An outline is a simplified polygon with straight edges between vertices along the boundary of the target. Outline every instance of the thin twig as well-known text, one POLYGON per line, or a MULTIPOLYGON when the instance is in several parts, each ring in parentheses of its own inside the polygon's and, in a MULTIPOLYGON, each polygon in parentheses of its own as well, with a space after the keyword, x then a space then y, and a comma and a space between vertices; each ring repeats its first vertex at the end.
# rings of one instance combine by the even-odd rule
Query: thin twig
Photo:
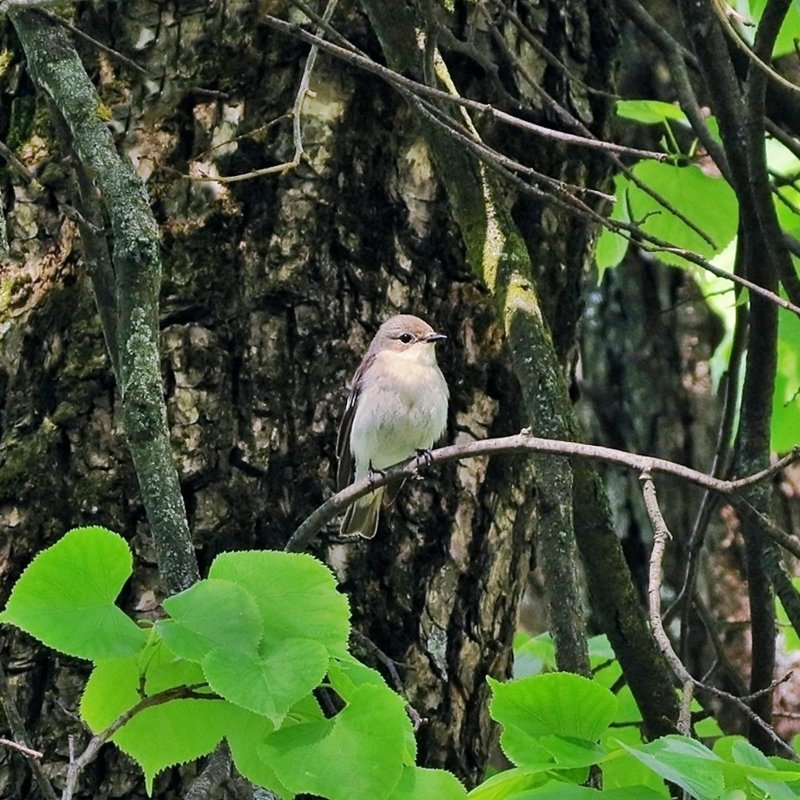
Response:
POLYGON ((262 19, 267 25, 288 35, 295 36, 306 42, 318 45, 320 49, 362 68, 366 71, 377 75, 395 86, 404 88, 421 97, 446 101, 492 117, 498 121, 536 134, 542 137, 562 142, 567 144, 661 161, 667 159, 663 153, 639 149, 556 130, 524 120, 502 111, 489 104, 453 95, 406 77, 372 60, 353 51, 327 41, 311 33, 298 24, 288 22, 266 14, 262 19))
POLYGON ((36 12, 43 15, 51 21, 64 27, 79 38, 82 39, 98 49, 106 53, 126 66, 146 76, 152 77, 153 73, 118 51, 91 36, 65 19, 45 8, 34 8, 36 12))
MULTIPOLYGON (((35 752, 30 743, 30 738, 26 730, 21 716, 12 698, 5 672, 0 664, 0 701, 11 731, 17 744, 21 744, 33 752, 35 752)), ((45 800, 56 800, 56 794, 38 759, 32 758, 28 760, 36 782, 42 795, 45 800)))
POLYGON ((40 751, 36 750, 12 740, 0 736, 0 746, 4 746, 17 751, 31 758, 42 759, 44 754, 40 751))
POLYGON ((218 700, 218 695, 202 693, 196 690, 206 686, 204 683, 174 687, 143 698, 113 721, 106 729, 93 736, 82 753, 76 757, 71 756, 68 767, 66 783, 62 795, 62 800, 72 800, 80 775, 86 767, 96 756, 102 746, 135 715, 145 709, 179 699, 218 700))
MULTIPOLYGON (((283 163, 231 176, 218 176, 201 174, 184 176, 191 180, 221 183, 223 184, 241 182, 268 175, 283 174, 296 168, 301 162, 305 154, 302 136, 302 110, 306 97, 311 93, 309 87, 311 75, 320 49, 318 44, 312 44, 307 57, 295 97, 292 109, 289 114, 292 118, 292 125, 294 152, 292 159, 283 163)), ((339 0, 328 0, 322 19, 324 23, 328 24, 339 0)), ((317 35, 322 41, 323 30, 318 28, 317 35)))
POLYGON ((661 568, 667 542, 671 537, 660 508, 652 479, 647 470, 640 475, 646 510, 654 530, 654 539, 649 568, 648 596, 649 600, 649 617, 654 636, 671 668, 683 687, 678 729, 685 735, 690 735, 690 706, 695 690, 708 692, 735 704, 749 720, 763 730, 774 744, 793 760, 800 760, 800 756, 775 733, 774 729, 749 707, 747 702, 774 690, 774 684, 746 698, 737 697, 712 685, 705 684, 692 676, 675 652, 663 626, 660 610, 661 568))
POLYGON ((663 626, 661 608, 662 565, 667 543, 672 537, 661 512, 651 474, 647 471, 640 474, 640 478, 645 507, 653 528, 653 543, 649 565, 648 588, 648 603, 650 624, 654 637, 671 668, 680 682, 683 688, 677 725, 679 732, 684 735, 691 735, 691 701, 693 696, 694 680, 688 670, 675 652, 663 626))

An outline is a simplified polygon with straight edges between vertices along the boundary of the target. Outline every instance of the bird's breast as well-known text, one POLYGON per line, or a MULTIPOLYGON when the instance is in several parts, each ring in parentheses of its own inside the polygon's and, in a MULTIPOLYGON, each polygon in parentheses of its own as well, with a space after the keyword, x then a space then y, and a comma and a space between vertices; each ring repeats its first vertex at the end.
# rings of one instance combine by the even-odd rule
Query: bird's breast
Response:
POLYGON ((396 360, 387 364, 374 364, 372 368, 379 367, 362 388, 354 417, 350 443, 356 461, 357 473, 365 473, 370 462, 376 468, 385 468, 408 458, 420 449, 429 449, 442 434, 446 425, 448 390, 441 372, 435 364, 431 365, 396 360))

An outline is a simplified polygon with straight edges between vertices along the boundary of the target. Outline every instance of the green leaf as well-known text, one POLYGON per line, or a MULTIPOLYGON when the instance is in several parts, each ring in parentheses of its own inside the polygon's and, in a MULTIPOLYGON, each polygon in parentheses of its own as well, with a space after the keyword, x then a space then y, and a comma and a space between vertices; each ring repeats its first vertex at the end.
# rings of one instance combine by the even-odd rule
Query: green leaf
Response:
POLYGON ((659 124, 671 121, 677 121, 686 122, 686 116, 678 105, 656 100, 638 99, 640 100, 621 100, 617 101, 615 109, 618 116, 647 124, 659 124))
POLYGON ((112 741, 139 763, 144 773, 148 793, 152 794, 152 784, 156 774, 169 767, 195 760, 212 752, 222 739, 227 729, 226 709, 230 706, 222 700, 177 699, 165 704, 143 709, 112 737, 112 741))
POLYGON ((166 599, 162 605, 172 619, 156 622, 157 630, 172 651, 181 657, 200 662, 215 647, 255 654, 262 636, 263 626, 261 613, 252 594, 233 581, 208 579, 197 582, 184 591, 166 599))
POLYGON ((331 655, 346 656, 350 629, 347 597, 337 592, 335 579, 329 569, 318 560, 308 555, 268 551, 247 551, 221 554, 214 561, 209 572, 209 578, 227 580, 237 583, 253 596, 263 618, 264 630, 262 649, 281 639, 313 639, 323 644, 331 655))
MULTIPOLYGON (((625 190, 632 219, 645 231, 677 247, 695 252, 705 257, 711 257, 722 251, 736 233, 738 221, 737 203, 733 191, 724 179, 708 176, 694 165, 682 166, 642 160, 633 169, 637 178, 655 191, 714 241, 713 246, 688 226, 675 214, 663 207, 647 193, 629 182, 625 190)), ((667 252, 654 251, 655 255, 665 263, 686 266, 688 262, 678 255, 667 252)))
POLYGON ((542 736, 537 738, 537 743, 551 756, 557 769, 567 769, 583 767, 598 763, 604 759, 606 755, 605 749, 590 741, 557 736, 542 736))
POLYGON ((291 791, 321 795, 332 800, 386 800, 397 785, 403 771, 403 746, 407 730, 411 727, 401 698, 385 687, 365 685, 355 692, 347 706, 332 719, 284 728, 269 735, 260 750, 261 756, 274 770, 280 781, 291 791))
POLYGON ((463 785, 448 771, 437 769, 429 769, 412 766, 406 766, 403 770, 399 782, 390 796, 390 800, 463 800, 467 797, 467 793, 463 785))
MULTIPOLYGON (((342 700, 348 703, 359 688, 366 685, 370 685, 388 688, 383 676, 375 670, 363 664, 351 656, 347 658, 332 658, 329 663, 328 676, 331 685, 342 700)), ((416 740, 413 730, 409 726, 406 730, 406 736, 404 748, 404 764, 411 766, 416 763, 416 740)))
POLYGON ((617 700, 611 692, 585 677, 568 673, 550 673, 504 683, 488 678, 493 694, 490 708, 491 716, 505 727, 513 726, 532 738, 549 734, 596 742, 613 719, 617 706, 617 700))
MULTIPOLYGON (((114 734, 111 740, 139 763, 144 773, 148 792, 152 792, 153 779, 158 772, 170 766, 196 759, 211 752, 222 738, 226 729, 226 703, 220 700, 175 699, 162 704, 142 709, 114 734)), ((124 659, 103 660, 97 663, 87 683, 81 703, 81 715, 94 732, 99 732, 139 702, 142 669, 141 658, 129 657, 124 659)), ((202 680, 199 665, 176 659, 160 644, 151 656, 149 668, 161 667, 155 682, 160 689, 183 685, 183 677, 192 683, 202 680), (171 679, 181 679, 177 684, 171 679)))
POLYGON ((347 658, 331 658, 328 672, 330 683, 342 699, 346 702, 359 687, 366 685, 387 686, 383 676, 376 670, 367 666, 351 656, 347 658))
POLYGON ((771 447, 774 452, 787 452, 800 442, 800 427, 797 422, 800 417, 800 320, 793 314, 781 310, 779 317, 778 363, 773 403, 773 412, 771 430, 771 447))
MULTIPOLYGON (((256 784, 275 791, 285 800, 294 796, 280 781, 271 766, 259 753, 259 749, 274 728, 267 718, 231 705, 228 712, 228 726, 226 737, 229 744, 233 761, 238 771, 246 778, 256 784)), ((291 709, 284 720, 283 727, 313 722, 323 721, 324 717, 314 697, 310 695, 304 698, 291 709)))
POLYGON ((611 728, 600 738, 609 755, 602 765, 603 773, 603 786, 607 789, 620 788, 632 786, 646 786, 652 791, 660 794, 664 800, 668 799, 670 795, 664 783, 658 775, 622 748, 621 741, 633 747, 640 747, 644 744, 641 731, 638 727, 630 726, 619 728, 611 728))
POLYGON ((132 557, 127 543, 117 534, 100 527, 73 529, 53 545, 37 555, 15 584, 6 608, 0 616, 0 622, 10 623, 26 631, 47 645, 69 655, 91 660, 120 657, 135 653, 144 647, 149 635, 113 604, 132 571, 132 557))
POLYGON ((555 781, 551 781, 541 787, 513 795, 513 800, 663 800, 664 796, 644 786, 634 786, 607 790, 600 792, 591 788, 555 781))
POLYGON ((714 745, 714 753, 723 759, 726 786, 730 788, 739 788, 751 795, 753 786, 769 797, 792 799, 797 797, 797 792, 786 784, 800 781, 800 764, 781 759, 776 763, 768 758, 741 736, 724 736, 714 745))
POLYGON ((323 680, 329 661, 326 649, 316 641, 305 639, 288 639, 273 644, 267 657, 220 647, 209 652, 202 662, 203 671, 212 689, 227 700, 250 711, 267 717, 276 727, 280 725, 287 711, 302 698, 310 693, 323 680))
MULTIPOLYGON (((599 236, 595 252, 595 259, 598 269, 598 283, 600 282, 606 269, 615 267, 621 262, 627 252, 629 245, 628 238, 608 228, 604 228, 599 236)), ((626 191, 629 185, 628 179, 624 175, 618 174, 614 180, 616 201, 612 209, 609 219, 618 222, 631 223, 629 212, 626 191)))
POLYGON ((520 768, 513 768, 492 776, 468 793, 469 800, 505 800, 505 798, 517 797, 519 792, 541 785, 543 781, 543 775, 539 773, 531 773, 520 768))
POLYGON ((620 742, 628 752, 664 779, 673 782, 700 800, 716 800, 725 788, 724 765, 721 759, 701 743, 687 737, 672 735, 663 737, 640 748, 629 747, 624 742, 620 742))
MULTIPOLYGON (((266 738, 274 729, 272 723, 265 717, 236 706, 230 705, 225 735, 228 742, 232 760, 240 774, 245 778, 255 784, 272 790, 286 800, 293 796, 280 782, 272 769, 258 754, 258 749, 266 738)), ((322 716, 319 712, 318 719, 322 716)))

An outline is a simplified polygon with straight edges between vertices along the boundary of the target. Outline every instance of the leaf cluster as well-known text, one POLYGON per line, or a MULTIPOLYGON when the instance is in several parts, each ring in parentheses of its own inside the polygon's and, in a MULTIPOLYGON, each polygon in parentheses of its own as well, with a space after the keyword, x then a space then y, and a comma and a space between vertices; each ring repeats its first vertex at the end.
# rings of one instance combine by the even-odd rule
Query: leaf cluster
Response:
MULTIPOLYGON (((731 353, 736 305, 746 300, 746 290, 737 296, 733 283, 694 265, 681 254, 699 254, 730 274, 735 271, 739 206, 735 192, 695 142, 683 153, 679 143, 689 129, 687 117, 678 106, 656 100, 622 100, 617 103, 617 116, 641 124, 659 126, 663 129, 662 146, 669 155, 669 162, 639 161, 626 175, 618 174, 615 179, 616 201, 610 219, 670 244, 671 248, 645 247, 663 263, 688 269, 725 327, 725 335, 712 358, 712 370, 717 380, 727 367, 731 353)), ((774 451, 787 452, 796 442, 796 420, 800 404, 798 389, 800 385, 800 319, 781 308, 779 315, 777 370, 772 413, 771 446, 774 451)), ((769 140, 766 145, 768 164, 778 186, 773 194, 773 200, 783 231, 796 238, 800 232, 800 194, 795 179, 800 170, 800 159, 775 140, 769 140)), ((599 274, 618 265, 626 254, 632 238, 607 228, 599 237, 596 258, 599 274)), ((711 134, 719 141, 717 120, 712 116, 706 121, 711 134)))
POLYGON ((349 607, 328 568, 311 556, 268 551, 224 553, 215 560, 206 579, 164 601, 165 617, 152 624, 136 624, 114 604, 133 567, 130 550, 121 536, 100 527, 75 529, 37 556, 18 581, 0 621, 15 625, 59 651, 95 662, 81 702, 81 716, 102 741, 109 739, 141 765, 149 793, 160 770, 208 755, 224 738, 241 775, 287 799, 306 792, 334 800, 459 800, 519 800, 606 797, 612 800, 655 800, 669 797, 668 782, 699 800, 755 800, 800 797, 800 763, 765 756, 741 737, 723 736, 712 719, 696 727, 698 734, 714 738, 713 749, 687 736, 669 736, 644 744, 640 732, 641 717, 627 686, 614 693, 622 672, 605 637, 595 637, 590 645, 595 679, 554 671, 554 646, 549 636, 517 638, 515 652, 519 679, 504 683, 488 678, 492 690, 491 715, 502 727, 501 748, 514 767, 494 775, 468 794, 450 772, 417 767, 414 734, 404 703, 376 671, 358 662, 348 651, 349 607), (603 790, 585 785, 598 766, 602 770, 603 790), (319 699, 324 691, 336 708, 325 713, 319 699))
POLYGON ((451 773, 415 767, 416 749, 412 726, 402 699, 386 685, 379 673, 357 661, 348 651, 349 607, 327 567, 311 556, 270 551, 223 553, 213 562, 208 577, 162 603, 167 617, 147 626, 136 624, 114 604, 133 567, 128 544, 117 534, 100 527, 74 529, 34 559, 17 582, 0 620, 25 630, 51 648, 95 663, 81 701, 81 716, 93 731, 112 741, 141 765, 149 793, 160 770, 208 754, 225 738, 236 767, 243 776, 287 799, 303 791, 336 800, 421 800, 432 797, 454 800, 467 794, 451 773), (317 693, 328 692, 339 712, 325 716, 317 693))
MULTIPOLYGON (((500 745, 514 767, 490 778, 470 793, 471 800, 601 800, 656 800, 670 797, 668 783, 699 800, 760 800, 800 797, 800 764, 777 757, 768 758, 740 736, 723 736, 713 719, 697 725, 697 733, 708 738, 713 747, 686 736, 670 735, 644 744, 639 731, 640 714, 627 687, 614 694, 621 672, 605 637, 596 637, 591 643, 594 680, 568 673, 545 672, 526 676, 505 684, 492 681, 491 715, 503 725, 500 745), (602 790, 586 785, 598 765, 602 771, 602 790)), ((552 639, 547 635, 533 639, 519 638, 516 649, 518 666, 537 671, 554 666, 552 639)))

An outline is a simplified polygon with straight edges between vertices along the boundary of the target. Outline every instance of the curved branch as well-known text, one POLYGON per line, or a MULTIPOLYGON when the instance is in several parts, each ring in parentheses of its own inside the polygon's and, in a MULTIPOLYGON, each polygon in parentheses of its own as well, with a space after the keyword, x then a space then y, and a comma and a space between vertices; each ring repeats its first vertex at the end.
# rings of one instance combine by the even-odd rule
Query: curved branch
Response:
MULTIPOLYGON (((314 539, 323 527, 344 511, 351 503, 375 489, 399 478, 410 478, 428 465, 486 455, 534 453, 573 458, 585 458, 628 468, 640 473, 655 473, 668 474, 727 497, 738 509, 743 505, 736 497, 736 493, 764 481, 790 464, 800 460, 800 446, 794 448, 792 452, 767 468, 748 476, 732 480, 724 480, 665 459, 631 453, 607 447, 533 436, 526 429, 515 435, 446 446, 414 457, 381 473, 361 479, 331 497, 316 509, 294 532, 284 548, 288 552, 302 552, 314 539)), ((770 523, 772 529, 764 531, 775 539, 779 532, 783 540, 779 543, 800 557, 800 542, 770 523)), ((746 513, 755 514, 764 523, 769 521, 752 509, 741 509, 746 513)))

